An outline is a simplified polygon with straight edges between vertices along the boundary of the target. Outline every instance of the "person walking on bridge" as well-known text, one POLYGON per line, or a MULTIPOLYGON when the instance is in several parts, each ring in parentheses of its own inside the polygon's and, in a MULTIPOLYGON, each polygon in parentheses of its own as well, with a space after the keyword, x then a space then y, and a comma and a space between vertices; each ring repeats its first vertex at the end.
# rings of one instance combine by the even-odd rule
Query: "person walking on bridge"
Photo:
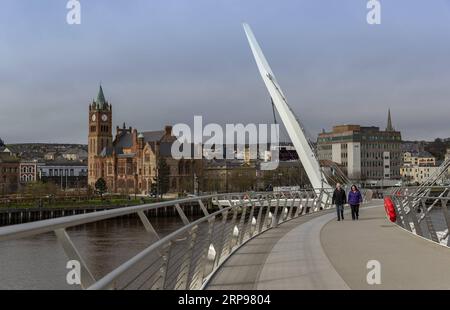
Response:
POLYGON ((363 200, 360 192, 356 186, 357 185, 352 185, 351 189, 348 195, 348 202, 351 208, 352 220, 358 220, 359 218, 359 207, 363 200))
POLYGON ((341 184, 337 182, 336 187, 336 188, 333 193, 332 200, 332 204, 336 205, 337 216, 337 220, 340 221, 341 219, 344 220, 344 213, 343 215, 344 209, 344 205, 347 203, 345 190, 341 188, 341 184))

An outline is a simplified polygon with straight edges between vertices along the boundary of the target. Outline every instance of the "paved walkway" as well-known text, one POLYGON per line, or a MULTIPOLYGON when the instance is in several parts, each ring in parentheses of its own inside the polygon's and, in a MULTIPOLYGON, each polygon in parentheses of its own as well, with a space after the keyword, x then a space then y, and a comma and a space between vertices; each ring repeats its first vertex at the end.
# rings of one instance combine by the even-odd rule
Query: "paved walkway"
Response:
POLYGON ((438 245, 414 236, 387 221, 380 201, 375 201, 372 205, 361 208, 360 221, 352 221, 348 213, 345 220, 337 223, 333 210, 304 216, 288 222, 266 232, 250 241, 235 253, 219 270, 208 284, 207 289, 356 289, 450 289, 450 250, 438 245), (381 265, 381 285, 368 285, 366 279, 367 271, 366 265, 369 260, 378 260, 381 265))

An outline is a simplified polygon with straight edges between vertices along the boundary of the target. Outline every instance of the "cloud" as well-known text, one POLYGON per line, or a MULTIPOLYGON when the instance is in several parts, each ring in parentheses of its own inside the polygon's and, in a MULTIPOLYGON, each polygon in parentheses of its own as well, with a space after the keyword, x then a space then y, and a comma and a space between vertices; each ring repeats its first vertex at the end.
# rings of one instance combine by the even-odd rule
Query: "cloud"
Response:
POLYGON ((220 1, 215 3, 200 1, 186 5, 176 1, 137 1, 132 5, 100 1, 86 2, 81 27, 64 25, 59 7, 54 7, 54 2, 45 2, 48 8, 39 15, 34 11, 23 10, 8 0, 0 17, 9 14, 7 25, 0 21, 0 64, 0 137, 9 142, 63 142, 86 143, 88 105, 96 95, 99 82, 103 84, 107 99, 113 104, 114 123, 120 125, 124 121, 140 130, 157 130, 170 123, 191 123, 194 115, 203 115, 206 122, 221 123, 260 123, 273 121, 270 100, 257 71, 240 24, 244 20, 249 21, 292 107, 313 137, 323 128, 328 129, 338 123, 354 123, 385 127, 387 109, 391 108, 395 125, 407 139, 430 139, 450 136, 445 112, 448 106, 450 75, 448 10, 442 5, 426 6, 419 1, 398 1, 384 5, 385 14, 380 28, 368 27, 364 22, 365 9, 352 4, 324 6, 313 0, 276 2, 261 4, 255 1, 220 1), (407 14, 402 10, 406 3, 412 4, 407 14))

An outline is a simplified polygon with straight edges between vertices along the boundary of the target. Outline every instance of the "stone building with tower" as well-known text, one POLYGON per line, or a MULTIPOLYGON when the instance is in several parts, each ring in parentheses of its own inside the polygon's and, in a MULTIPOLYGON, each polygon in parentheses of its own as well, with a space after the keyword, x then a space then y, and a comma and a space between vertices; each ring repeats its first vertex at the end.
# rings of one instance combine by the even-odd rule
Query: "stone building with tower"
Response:
POLYGON ((202 176, 202 160, 188 159, 176 160, 171 155, 172 143, 177 139, 172 134, 172 126, 166 126, 164 130, 154 131, 139 131, 135 128, 123 126, 115 128, 115 137, 113 137, 112 126, 112 106, 105 98, 101 85, 97 97, 89 106, 88 162, 88 184, 93 187, 99 178, 105 179, 109 192, 128 194, 149 194, 158 172, 157 165, 159 158, 163 158, 169 167, 169 193, 195 192, 199 190, 198 185, 202 176))

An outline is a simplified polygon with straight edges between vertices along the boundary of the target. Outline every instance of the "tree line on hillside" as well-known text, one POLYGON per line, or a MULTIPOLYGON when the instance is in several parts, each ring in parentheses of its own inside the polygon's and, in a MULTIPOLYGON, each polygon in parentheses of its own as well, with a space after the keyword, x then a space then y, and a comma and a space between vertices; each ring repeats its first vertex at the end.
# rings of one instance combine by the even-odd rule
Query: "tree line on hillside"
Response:
POLYGON ((450 141, 445 141, 439 138, 438 138, 431 142, 427 143, 425 146, 425 151, 426 151, 430 153, 439 160, 444 160, 447 148, 450 148, 450 141))

